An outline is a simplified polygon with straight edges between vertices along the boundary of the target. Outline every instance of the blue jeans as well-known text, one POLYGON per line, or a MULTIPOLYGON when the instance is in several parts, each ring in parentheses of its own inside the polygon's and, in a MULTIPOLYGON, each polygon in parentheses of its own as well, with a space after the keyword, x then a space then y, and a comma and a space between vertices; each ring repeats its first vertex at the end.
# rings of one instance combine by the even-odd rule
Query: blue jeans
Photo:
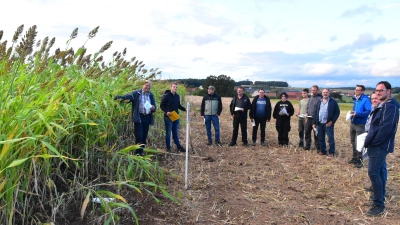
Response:
POLYGON ((334 125, 332 123, 332 125, 328 127, 325 123, 321 123, 317 125, 318 137, 320 145, 320 149, 322 153, 326 155, 327 153, 326 146, 325 135, 329 136, 328 137, 329 149, 329 154, 333 154, 334 156, 335 150, 334 129, 334 125))
POLYGON ((388 153, 387 151, 375 146, 370 146, 367 150, 369 158, 368 169, 368 174, 370 178, 372 184, 374 197, 373 198, 373 203, 378 206, 384 206, 384 199, 387 176, 386 163, 386 157, 388 153))
POLYGON ((164 117, 165 126, 166 132, 165 138, 167 150, 171 148, 171 144, 170 142, 171 138, 170 136, 172 130, 173 140, 176 145, 178 149, 182 147, 180 144, 178 136, 179 121, 180 121, 179 119, 172 122, 168 117, 164 117))
POLYGON ((208 141, 211 142, 212 140, 211 125, 211 121, 214 127, 215 133, 215 141, 220 141, 220 128, 219 119, 218 115, 205 115, 204 118, 205 118, 205 122, 207 134, 208 141))

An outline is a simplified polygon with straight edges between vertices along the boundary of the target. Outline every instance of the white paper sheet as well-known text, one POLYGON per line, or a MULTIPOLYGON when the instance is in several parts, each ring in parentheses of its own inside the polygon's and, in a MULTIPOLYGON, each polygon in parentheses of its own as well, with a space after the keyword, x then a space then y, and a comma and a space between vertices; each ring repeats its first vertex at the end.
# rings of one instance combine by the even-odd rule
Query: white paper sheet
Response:
POLYGON ((347 111, 349 112, 346 114, 346 121, 348 121, 351 117, 352 116, 351 111, 347 111))
POLYGON ((240 111, 244 108, 237 107, 235 107, 234 111, 240 111))
POLYGON ((144 105, 144 108, 146 112, 146 114, 150 113, 150 110, 152 106, 150 102, 146 101, 144 105))

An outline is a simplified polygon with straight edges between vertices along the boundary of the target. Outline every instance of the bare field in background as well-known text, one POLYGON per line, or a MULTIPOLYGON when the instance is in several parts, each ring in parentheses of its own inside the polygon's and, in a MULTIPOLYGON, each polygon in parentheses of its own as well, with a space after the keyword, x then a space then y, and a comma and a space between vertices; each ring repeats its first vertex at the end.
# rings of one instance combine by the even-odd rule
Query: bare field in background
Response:
MULTIPOLYGON (((180 206, 171 203, 161 195, 157 197, 163 200, 163 205, 155 204, 150 195, 135 197, 135 210, 138 214, 141 224, 282 224, 400 224, 400 171, 399 166, 400 154, 398 133, 394 154, 388 154, 387 161, 389 176, 387 184, 386 211, 382 217, 368 217, 364 213, 370 208, 362 205, 369 200, 370 193, 365 191, 363 187, 369 187, 370 183, 367 173, 367 167, 357 169, 347 163, 351 156, 351 146, 349 138, 349 122, 344 120, 347 111, 342 110, 341 115, 335 126, 336 158, 330 159, 317 155, 315 151, 305 151, 298 147, 297 117, 291 117, 290 148, 278 148, 277 135, 273 121, 267 124, 267 147, 261 147, 258 134, 257 146, 245 148, 241 144, 241 135, 239 131, 238 146, 228 147, 232 132, 232 120, 229 114, 229 104, 232 98, 223 98, 223 112, 220 118, 222 147, 206 145, 207 141, 205 128, 200 115, 201 97, 187 97, 187 101, 192 103, 189 160, 189 189, 184 189, 184 178, 185 158, 183 154, 175 154, 160 156, 160 164, 179 176, 167 180, 170 191, 182 202, 180 206)), ((186 124, 182 121, 180 129, 180 140, 184 145, 186 124)), ((248 122, 248 140, 251 141, 251 123, 248 122)), ((121 223, 130 224, 128 218, 121 223)), ((157 146, 164 146, 162 141, 157 146)), ((294 103, 296 110, 299 104, 294 103)))

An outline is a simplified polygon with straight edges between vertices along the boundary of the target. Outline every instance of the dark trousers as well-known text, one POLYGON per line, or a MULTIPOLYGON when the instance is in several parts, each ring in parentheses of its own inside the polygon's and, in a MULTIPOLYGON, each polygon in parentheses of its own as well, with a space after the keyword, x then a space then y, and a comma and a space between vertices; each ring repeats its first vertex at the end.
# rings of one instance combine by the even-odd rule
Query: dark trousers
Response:
POLYGON ((245 145, 246 144, 248 143, 247 138, 247 118, 245 117, 233 117, 233 130, 232 139, 232 143, 236 143, 237 141, 239 126, 240 124, 242 136, 242 141, 245 145))
POLYGON ((369 157, 368 170, 368 174, 372 184, 373 190, 373 203, 378 206, 384 206, 384 200, 385 190, 386 186, 387 174, 385 174, 386 166, 386 157, 388 153, 386 150, 374 146, 370 146, 367 151, 369 157))
POLYGON ((279 145, 288 145, 289 143, 289 139, 288 134, 290 131, 290 120, 283 120, 277 119, 276 122, 276 129, 278 132, 278 139, 279 145))
POLYGON ((298 124, 299 139, 299 143, 303 144, 304 140, 305 126, 304 122, 306 121, 303 119, 299 119, 298 124))
POLYGON ((252 140, 254 143, 257 139, 257 135, 259 125, 260 126, 261 138, 261 142, 265 142, 265 138, 266 122, 266 118, 260 117, 256 117, 254 118, 255 126, 253 126, 252 136, 252 140))
MULTIPOLYGON (((310 148, 312 140, 311 139, 311 133, 313 129, 312 130, 313 119, 311 118, 307 118, 307 120, 305 124, 305 146, 306 148, 310 148)), ((314 140, 315 146, 318 152, 319 150, 320 152, 320 143, 318 138, 314 133, 314 140)))
MULTIPOLYGON (((145 144, 148 142, 146 142, 148 134, 151 119, 151 115, 144 115, 140 114, 141 123, 134 123, 134 127, 135 141, 136 144, 145 144)), ((138 148, 137 153, 142 153, 143 151, 143 149, 139 149, 138 148)))
POLYGON ((362 152, 357 151, 356 146, 357 146, 356 139, 357 136, 365 132, 365 125, 363 124, 355 124, 351 123, 350 128, 350 136, 353 152, 353 159, 362 160, 362 152))

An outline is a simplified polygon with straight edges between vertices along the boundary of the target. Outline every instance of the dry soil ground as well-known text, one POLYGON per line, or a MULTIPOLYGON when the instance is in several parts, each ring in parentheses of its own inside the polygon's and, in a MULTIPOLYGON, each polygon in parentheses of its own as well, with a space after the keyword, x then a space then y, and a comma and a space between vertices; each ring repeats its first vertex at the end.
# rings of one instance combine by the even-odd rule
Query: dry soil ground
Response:
MULTIPOLYGON (((267 146, 263 147, 259 145, 246 148, 240 145, 241 136, 239 133, 238 146, 228 147, 232 131, 232 123, 228 108, 231 98, 223 98, 224 109, 221 118, 221 138, 224 146, 206 146, 207 140, 204 125, 199 113, 201 97, 188 97, 188 101, 192 103, 188 180, 188 190, 185 189, 185 158, 183 154, 174 154, 159 156, 160 164, 178 176, 168 178, 167 182, 170 192, 180 200, 181 206, 171 202, 160 194, 156 196, 163 201, 162 205, 155 203, 151 196, 131 196, 133 209, 138 213, 140 224, 278 224, 400 224, 400 162, 400 140, 397 135, 395 154, 389 154, 387 159, 389 174, 387 185, 386 210, 384 215, 377 217, 369 217, 364 214, 369 207, 362 205, 369 200, 370 193, 363 189, 370 185, 366 167, 357 169, 347 163, 351 155, 351 147, 349 139, 349 124, 345 120, 344 110, 335 126, 336 158, 330 159, 317 155, 315 151, 305 151, 296 146, 298 141, 297 118, 292 116, 290 138, 291 145, 287 148, 278 147, 277 134, 273 121, 267 124, 267 146)), ((185 125, 180 127, 180 141, 185 144, 185 125)), ((132 218, 127 217, 120 220, 121 224, 133 224, 132 218)), ((248 127, 249 142, 252 134, 250 121, 248 127)), ((162 147, 164 143, 157 143, 162 147)))

